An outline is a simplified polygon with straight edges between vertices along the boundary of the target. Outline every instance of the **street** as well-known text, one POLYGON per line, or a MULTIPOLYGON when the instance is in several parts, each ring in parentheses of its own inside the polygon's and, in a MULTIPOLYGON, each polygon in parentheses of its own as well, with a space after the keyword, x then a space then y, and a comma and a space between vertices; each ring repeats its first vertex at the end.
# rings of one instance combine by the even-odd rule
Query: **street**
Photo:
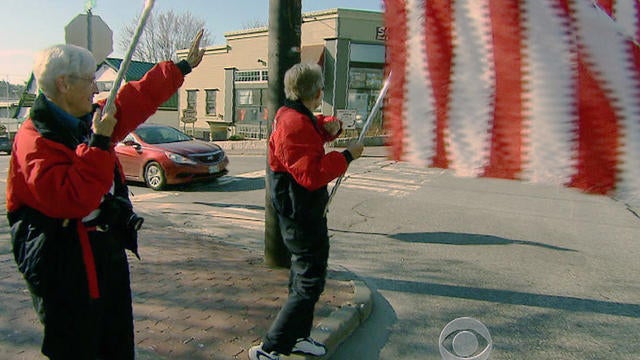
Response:
MULTIPOLYGON (((607 197, 586 195, 575 190, 494 179, 469 179, 454 177, 445 171, 423 168, 387 160, 382 149, 367 149, 362 158, 353 162, 330 207, 329 226, 332 239, 330 263, 349 269, 364 280, 374 293, 373 314, 338 350, 331 359, 440 359, 439 334, 447 323, 459 317, 472 317, 482 322, 489 329, 493 348, 490 359, 636 359, 640 349, 640 261, 640 219, 623 204, 607 197)), ((224 228, 247 231, 246 240, 234 240, 235 245, 262 254, 264 223, 264 156, 230 154, 230 174, 213 182, 173 187, 159 193, 138 185, 130 185, 136 210, 144 217, 162 217, 167 223, 190 232, 207 234, 207 223, 224 221, 225 225, 215 236, 225 242, 224 228)), ((9 156, 0 156, 0 180, 5 181, 9 156)))
MULTIPOLYGON (((354 216, 334 218, 331 222, 336 239, 332 254, 334 261, 343 263, 366 280, 380 295, 375 298, 373 318, 348 340, 334 359, 374 358, 387 359, 439 359, 438 338, 440 332, 450 320, 466 316, 478 319, 488 327, 493 341, 492 359, 634 359, 640 351, 637 335, 640 330, 640 315, 638 270, 640 222, 625 206, 608 198, 585 195, 576 191, 493 179, 476 180, 456 178, 437 170, 420 170, 405 164, 394 164, 380 170, 398 183, 405 182, 406 193, 374 195, 357 201, 346 196, 336 203, 338 214, 351 212, 354 216)), ((362 176, 363 182, 382 175, 362 176)))

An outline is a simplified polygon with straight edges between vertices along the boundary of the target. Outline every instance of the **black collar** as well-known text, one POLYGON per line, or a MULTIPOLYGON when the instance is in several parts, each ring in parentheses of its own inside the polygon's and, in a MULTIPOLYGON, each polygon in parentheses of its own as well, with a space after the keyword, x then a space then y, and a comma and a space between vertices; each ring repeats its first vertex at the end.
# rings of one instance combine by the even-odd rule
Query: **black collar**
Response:
MULTIPOLYGON (((44 94, 38 94, 30 111, 30 117, 37 131, 45 138, 62 144, 74 150, 90 133, 90 127, 88 122, 84 118, 79 120, 76 126, 70 126, 57 117, 55 113, 50 107, 49 103, 44 94)), ((89 113, 86 117, 92 117, 89 113)))
POLYGON ((293 109, 307 116, 312 122, 314 126, 314 128, 318 129, 318 124, 317 119, 313 114, 300 100, 294 101, 293 101, 286 99, 284 105, 285 106, 289 108, 293 109))

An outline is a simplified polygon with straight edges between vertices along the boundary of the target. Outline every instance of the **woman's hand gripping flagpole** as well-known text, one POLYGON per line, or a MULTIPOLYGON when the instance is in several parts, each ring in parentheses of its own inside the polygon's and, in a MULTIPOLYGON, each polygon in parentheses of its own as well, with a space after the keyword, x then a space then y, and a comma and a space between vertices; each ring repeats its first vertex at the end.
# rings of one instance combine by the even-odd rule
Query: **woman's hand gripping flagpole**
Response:
POLYGON ((115 99, 123 79, 125 76, 140 37, 144 29, 147 20, 153 7, 155 0, 145 0, 145 5, 143 9, 135 32, 125 56, 120 66, 115 80, 106 102, 103 113, 115 114, 115 99))
MULTIPOLYGON (((357 142, 362 144, 373 119, 381 107, 389 86, 392 73, 390 72, 381 90, 371 111, 368 116, 366 121, 359 135, 357 142)), ((330 193, 326 206, 324 210, 324 215, 326 216, 331 202, 344 176, 344 174, 337 179, 335 184, 330 193)))

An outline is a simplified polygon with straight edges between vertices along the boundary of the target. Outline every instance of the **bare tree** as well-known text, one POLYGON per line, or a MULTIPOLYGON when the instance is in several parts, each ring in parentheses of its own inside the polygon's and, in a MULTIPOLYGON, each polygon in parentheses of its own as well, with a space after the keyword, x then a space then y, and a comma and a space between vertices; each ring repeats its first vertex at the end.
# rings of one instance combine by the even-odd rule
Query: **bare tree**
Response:
MULTIPOLYGON (((177 14, 170 10, 165 12, 153 13, 148 19, 133 56, 133 59, 155 63, 166 60, 177 60, 176 51, 182 49, 188 48, 193 38, 200 29, 205 28, 205 21, 195 17, 189 12, 177 14)), ((134 34, 139 20, 139 16, 123 28, 123 36, 118 43, 120 51, 126 52, 130 44, 130 41, 134 34)), ((210 33, 206 28, 201 43, 202 47, 210 44, 210 33)))
POLYGON ((250 29, 266 27, 268 26, 268 21, 263 20, 263 19, 256 18, 251 20, 244 23, 242 27, 242 29, 250 29))

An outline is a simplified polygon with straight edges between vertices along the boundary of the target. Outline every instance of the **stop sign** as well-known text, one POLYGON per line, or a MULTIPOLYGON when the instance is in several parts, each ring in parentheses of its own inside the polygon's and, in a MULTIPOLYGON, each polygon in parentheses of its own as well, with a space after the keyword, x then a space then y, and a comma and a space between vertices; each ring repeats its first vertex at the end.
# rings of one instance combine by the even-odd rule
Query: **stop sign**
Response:
POLYGON ((108 55, 113 51, 112 31, 104 21, 97 15, 80 14, 69 22, 65 28, 65 40, 67 44, 71 44, 83 47, 89 49, 93 54, 98 64, 105 60, 108 55), (89 39, 89 32, 91 36, 89 39))

